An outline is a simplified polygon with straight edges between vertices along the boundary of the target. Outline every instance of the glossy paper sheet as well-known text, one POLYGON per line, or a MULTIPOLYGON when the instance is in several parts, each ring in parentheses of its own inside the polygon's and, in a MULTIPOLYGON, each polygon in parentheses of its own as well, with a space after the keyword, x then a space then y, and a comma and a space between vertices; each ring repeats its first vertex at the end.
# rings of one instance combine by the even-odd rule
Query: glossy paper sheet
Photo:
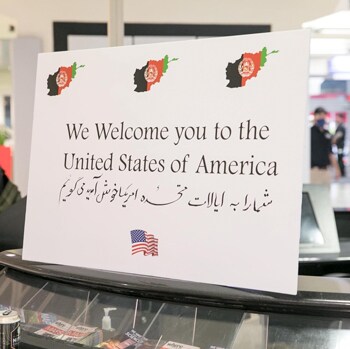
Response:
POLYGON ((298 248, 300 225, 302 160, 307 91, 309 36, 305 31, 286 32, 148 45, 43 54, 39 56, 37 77, 32 149, 24 247, 24 258, 38 261, 103 269, 294 294, 297 288, 298 248))

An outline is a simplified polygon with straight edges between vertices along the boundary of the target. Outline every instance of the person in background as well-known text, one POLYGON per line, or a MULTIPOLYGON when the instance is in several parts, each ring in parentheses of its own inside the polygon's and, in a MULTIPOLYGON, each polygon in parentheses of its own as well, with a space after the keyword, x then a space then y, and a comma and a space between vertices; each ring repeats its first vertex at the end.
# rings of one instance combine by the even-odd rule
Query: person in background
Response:
POLYGON ((341 176, 345 178, 346 172, 345 174, 344 158, 343 160, 344 154, 344 147, 345 143, 346 129, 344 125, 344 121, 345 115, 342 113, 337 113, 336 116, 336 121, 337 127, 334 135, 332 141, 332 143, 336 145, 337 146, 337 150, 338 164, 341 172, 341 176))
MULTIPOLYGON (((21 196, 17 186, 9 179, 2 168, 0 166, 0 213, 21 199, 21 196)), ((1 226, 0 228, 0 233, 1 231, 1 226)))
POLYGON ((314 112, 314 124, 311 128, 311 183, 316 184, 330 184, 331 179, 330 166, 334 168, 335 177, 337 180, 340 176, 340 171, 337 160, 332 152, 332 136, 325 127, 326 125, 326 119, 327 111, 321 107, 317 107, 314 112))

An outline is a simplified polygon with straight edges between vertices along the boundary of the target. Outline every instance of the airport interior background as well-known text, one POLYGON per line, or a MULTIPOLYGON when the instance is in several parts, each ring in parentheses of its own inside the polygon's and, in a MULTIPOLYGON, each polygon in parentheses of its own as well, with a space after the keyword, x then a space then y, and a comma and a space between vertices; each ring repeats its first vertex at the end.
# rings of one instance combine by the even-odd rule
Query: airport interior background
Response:
MULTIPOLYGON (((338 0, 307 1, 303 0, 175 0, 0 0, 0 167, 11 183, 11 202, 1 197, 2 180, 0 171, 0 316, 4 310, 14 309, 20 313, 22 330, 23 348, 55 348, 94 347, 107 336, 124 333, 133 339, 150 339, 149 346, 136 344, 135 348, 193 349, 206 348, 216 349, 295 348, 341 349, 349 348, 350 336, 350 122, 350 1, 338 0), (308 106, 305 112, 305 149, 303 167, 303 196, 299 264, 299 287, 297 295, 286 295, 187 282, 169 279, 154 279, 144 276, 105 272, 71 267, 44 265, 22 260, 20 249, 22 247, 29 171, 37 59, 38 54, 47 52, 198 39, 212 37, 293 30, 308 28, 311 36, 309 69, 308 106), (336 132, 336 114, 343 114, 346 134, 343 156, 346 176, 332 179, 330 186, 315 187, 310 184, 310 128, 313 123, 313 112, 319 106, 327 111, 327 128, 332 135, 336 132), (47 325, 52 325, 58 332, 60 327, 82 333, 81 338, 65 337, 65 346, 48 330, 47 325), (186 345, 163 341, 175 338, 186 345)), ((299 102, 290 94, 290 104, 299 102)), ((334 146, 333 153, 337 156, 338 148, 334 146)), ((286 131, 291 123, 285 120, 286 131)), ((280 117, 284 118, 284 110, 280 110, 280 117)))

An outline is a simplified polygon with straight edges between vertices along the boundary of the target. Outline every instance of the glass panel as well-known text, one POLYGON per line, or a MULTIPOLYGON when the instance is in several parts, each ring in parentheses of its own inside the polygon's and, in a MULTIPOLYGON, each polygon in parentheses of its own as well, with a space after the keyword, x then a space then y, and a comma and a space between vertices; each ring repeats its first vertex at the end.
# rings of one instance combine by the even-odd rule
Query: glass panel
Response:
POLYGON ((344 319, 284 314, 261 314, 244 312, 239 310, 165 302, 155 300, 131 297, 81 287, 43 279, 11 270, 2 270, 0 274, 0 309, 13 309, 18 311, 21 317, 22 341, 32 348, 40 348, 61 349, 78 347, 118 349, 280 349, 348 349, 350 341, 350 319, 344 319))
POLYGON ((6 269, 3 269, 0 274, 0 309, 17 309, 26 304, 45 283, 45 281, 35 282, 37 280, 33 280, 33 284, 29 286, 14 278, 11 278, 7 276, 6 269))
POLYGON ((240 322, 242 315, 242 311, 229 310, 204 307, 198 307, 179 304, 168 303, 146 300, 136 300, 134 308, 134 317, 132 322, 132 326, 126 327, 121 331, 116 330, 114 335, 103 344, 107 348, 118 343, 119 347, 124 347, 119 343, 126 340, 126 332, 130 333, 133 329, 142 341, 142 347, 147 348, 184 349, 190 346, 198 348, 210 348, 231 347, 235 332, 240 322))
POLYGON ((117 342, 119 349, 136 347, 140 349, 144 348, 185 349, 189 347, 212 348, 231 347, 241 320, 243 312, 234 310, 229 310, 162 302, 154 300, 132 298, 105 292, 100 292, 81 288, 57 282, 48 281, 13 271, 9 271, 0 275, 0 303, 4 309, 11 308, 17 310, 21 317, 23 338, 25 342, 38 347, 45 347, 56 348, 55 343, 67 342, 92 347, 97 345, 107 348, 114 348, 117 342))
POLYGON ((260 314, 245 313, 243 317, 234 340, 233 344, 232 349, 266 349, 267 347, 268 326, 269 322, 269 316, 260 314))
POLYGON ((36 335, 54 338, 64 338, 65 332, 71 330, 74 325, 83 325, 86 321, 88 310, 98 297, 98 293, 63 284, 34 278, 12 271, 10 272, 3 272, 0 278, 0 304, 3 309, 12 309, 17 310, 21 319, 21 326, 23 331, 36 335))
POLYGON ((209 349, 232 348, 233 343, 243 315, 243 311, 216 308, 198 307, 198 318, 196 328, 194 345, 204 349, 209 349))
POLYGON ((275 349, 280 348, 297 349, 301 348, 306 349, 337 349, 338 334, 340 323, 338 319, 331 319, 306 316, 286 315, 279 315, 275 314, 270 316, 269 341, 268 348, 275 349))
POLYGON ((339 323, 337 334, 337 346, 334 348, 339 349, 347 349, 349 348, 350 340, 350 320, 346 319, 348 320, 340 320, 339 323))

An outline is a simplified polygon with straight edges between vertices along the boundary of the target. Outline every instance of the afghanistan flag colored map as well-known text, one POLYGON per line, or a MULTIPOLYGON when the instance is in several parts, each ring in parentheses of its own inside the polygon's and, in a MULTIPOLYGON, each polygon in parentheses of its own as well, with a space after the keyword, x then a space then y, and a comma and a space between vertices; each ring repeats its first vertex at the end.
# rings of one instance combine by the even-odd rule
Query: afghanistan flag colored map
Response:
POLYGON ((226 70, 226 79, 229 80, 227 87, 232 88, 236 88, 245 86, 247 81, 252 78, 257 76, 260 69, 264 66, 267 61, 267 55, 278 53, 280 51, 275 50, 267 54, 267 49, 265 46, 261 51, 254 53, 246 53, 242 54, 240 58, 233 63, 228 63, 226 70))
POLYGON ((178 58, 174 58, 170 60, 169 59, 168 55, 165 55, 163 59, 159 60, 149 60, 145 66, 140 69, 136 69, 134 76, 134 83, 136 87, 134 91, 139 92, 144 92, 149 91, 154 84, 160 82, 161 79, 164 73, 166 73, 168 69, 168 65, 170 62, 178 60, 178 58))
POLYGON ((82 67, 84 67, 84 65, 77 66, 77 62, 74 62, 71 66, 67 67, 59 67, 57 71, 53 74, 48 76, 47 83, 47 87, 49 90, 48 94, 49 96, 53 96, 60 95, 63 89, 67 88, 75 77, 78 69, 82 67))

